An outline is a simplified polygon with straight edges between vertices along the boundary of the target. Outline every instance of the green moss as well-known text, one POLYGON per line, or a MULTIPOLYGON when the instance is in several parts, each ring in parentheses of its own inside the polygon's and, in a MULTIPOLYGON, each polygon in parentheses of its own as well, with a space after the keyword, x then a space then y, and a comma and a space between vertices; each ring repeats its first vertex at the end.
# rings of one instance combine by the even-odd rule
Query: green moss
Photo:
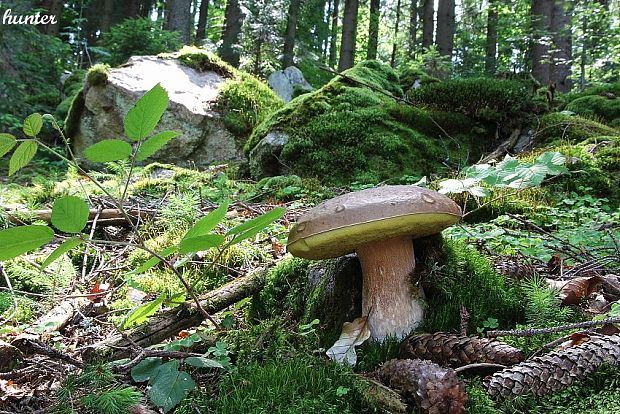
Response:
POLYGON ((14 309, 14 300, 10 292, 4 291, 0 291, 0 317, 5 318, 12 314, 11 321, 22 323, 28 323, 32 322, 41 308, 41 304, 25 296, 17 294, 15 296, 15 300, 17 304, 17 310, 14 309))
POLYGON ((610 100, 608 97, 597 95, 589 95, 573 100, 567 105, 565 109, 576 113, 582 116, 591 118, 594 117, 601 119, 608 123, 614 122, 615 120, 620 119, 620 96, 610 100))
MULTIPOLYGON (((390 67, 375 61, 366 61, 345 72, 346 78, 336 77, 321 89, 298 97, 257 126, 246 145, 245 150, 248 154, 268 132, 278 130, 288 133, 289 139, 278 156, 280 163, 288 168, 287 172, 304 177, 315 177, 326 183, 339 185, 359 181, 376 182, 405 175, 427 175, 445 169, 441 161, 457 159, 471 147, 468 139, 454 141, 445 136, 424 111, 399 104, 387 96, 348 79, 355 79, 394 96, 403 96, 397 75, 390 67), (423 131, 435 131, 431 136, 423 131)), ((260 178, 263 173, 260 162, 250 159, 250 166, 253 177, 260 178)), ((470 132, 467 128, 472 123, 463 122, 459 131, 466 134, 470 132)), ((455 117, 444 116, 453 127, 458 124, 455 117)))
POLYGON ((320 68, 325 64, 321 62, 308 58, 302 58, 298 63, 297 61, 297 66, 303 74, 307 82, 315 88, 319 88, 323 86, 329 82, 334 76, 333 74, 320 68))
POLYGON ((85 76, 85 70, 77 70, 69 76, 65 81, 63 85, 63 90, 65 98, 62 101, 56 108, 55 115, 56 118, 62 120, 66 120, 77 95, 82 93, 85 76))
POLYGON ((420 85, 427 85, 431 83, 439 82, 439 79, 429 75, 422 69, 418 65, 405 65, 397 69, 400 81, 400 85, 403 91, 407 91, 412 88, 416 80, 419 80, 420 85))
POLYGON ((74 279, 75 269, 70 259, 67 255, 63 256, 46 268, 47 272, 43 272, 37 267, 20 258, 5 263, 5 269, 12 283, 14 289, 24 291, 35 293, 49 293, 61 288, 68 286, 69 282, 74 279))
POLYGON ((82 112, 85 107, 84 92, 81 88, 76 94, 71 101, 70 106, 67 112, 66 118, 64 120, 64 128, 66 136, 70 139, 74 140, 74 146, 79 142, 79 137, 77 136, 79 132, 79 123, 82 112))
POLYGON ((110 66, 106 64, 97 64, 88 69, 86 77, 86 81, 92 86, 103 86, 107 83, 110 66))
POLYGON ((210 403, 205 400, 204 405, 208 412, 219 414, 238 413, 241 408, 244 413, 252 414, 267 413, 299 414, 314 413, 332 413, 337 414, 373 412, 366 402, 354 376, 348 369, 338 365, 307 357, 268 362, 264 364, 251 364, 237 368, 231 375, 224 377, 218 386, 218 397, 210 403))
POLYGON ((520 289, 494 271, 489 261, 472 247, 459 241, 445 240, 443 246, 442 258, 438 261, 433 255, 427 256, 426 267, 429 275, 422 280, 427 299, 428 309, 422 329, 429 332, 458 330, 460 323, 459 308, 464 305, 470 314, 469 331, 476 332, 476 328, 483 326, 482 322, 490 317, 498 319, 500 327, 507 328, 522 320, 524 315, 520 289))
POLYGON ((578 143, 593 137, 602 135, 619 136, 620 134, 617 130, 598 122, 577 116, 573 116, 562 113, 551 113, 543 115, 540 119, 540 122, 535 133, 537 145, 548 145, 561 142, 565 142, 578 143))

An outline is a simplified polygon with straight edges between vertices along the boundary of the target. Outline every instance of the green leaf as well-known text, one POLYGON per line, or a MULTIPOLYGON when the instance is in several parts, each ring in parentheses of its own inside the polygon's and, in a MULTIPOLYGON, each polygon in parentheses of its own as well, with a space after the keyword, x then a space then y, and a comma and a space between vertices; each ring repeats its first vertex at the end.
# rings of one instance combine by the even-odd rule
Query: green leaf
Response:
POLYGON ((195 252, 207 250, 211 248, 221 246, 225 241, 225 237, 221 235, 205 235, 187 239, 183 239, 180 243, 179 248, 179 252, 182 254, 186 254, 191 252, 195 252))
POLYGON ((199 368, 224 368, 222 364, 212 359, 200 356, 202 357, 189 357, 184 360, 185 363, 191 366, 199 368))
POLYGON ((168 104, 168 95, 165 89, 158 84, 147 92, 138 100, 136 104, 128 113, 124 121, 124 127, 126 135, 134 141, 138 141, 147 137, 152 132, 159 122, 168 104))
POLYGON ((460 193, 467 192, 478 185, 478 180, 471 178, 467 178, 462 180, 452 179, 448 179, 440 182, 440 189, 437 191, 442 194, 456 193, 456 194, 460 193))
POLYGON ((545 152, 536 159, 535 165, 540 165, 545 167, 546 174, 553 175, 558 175, 564 173, 568 171, 564 165, 566 161, 566 157, 562 154, 558 152, 545 152))
POLYGON ((42 115, 38 113, 34 113, 26 118, 23 124, 23 130, 26 135, 30 137, 36 137, 41 130, 43 123, 42 115))
POLYGON ((173 308, 177 307, 184 303, 187 299, 187 293, 186 291, 182 291, 178 293, 173 295, 172 295, 169 299, 165 301, 166 306, 173 308))
POLYGON ((120 327, 122 329, 127 329, 133 326, 138 325, 146 321, 148 317, 153 315, 158 311, 165 299, 165 295, 160 294, 156 299, 140 306, 131 312, 127 317, 122 323, 120 327))
POLYGON ((100 163, 128 159, 132 152, 132 148, 130 144, 119 139, 106 139, 90 146, 84 150, 84 156, 89 160, 93 162, 100 162, 100 163))
POLYGON ((190 228, 186 234, 183 239, 188 239, 197 237, 205 235, 215 228, 222 220, 225 216, 228 210, 228 202, 224 202, 216 209, 212 211, 206 216, 200 219, 190 228))
POLYGON ((10 134, 2 133, 0 133, 0 157, 1 157, 8 153, 16 144, 16 140, 14 136, 10 134))
POLYGON ((171 140, 181 134, 175 131, 166 131, 158 134, 150 138, 143 143, 138 150, 136 156, 136 161, 142 161, 153 155, 158 151, 171 140))
POLYGON ((52 240, 54 236, 53 230, 49 226, 35 225, 23 226, 0 230, 0 261, 8 260, 16 257, 24 253, 38 248, 52 240))
POLYGON ((53 251, 46 259, 43 263, 41 267, 44 269, 67 252, 81 244, 83 242, 79 237, 74 237, 69 239, 64 242, 53 251))
POLYGON ((236 244, 257 234, 270 224, 281 218, 286 213, 286 209, 282 207, 277 207, 264 214, 254 218, 234 227, 227 232, 227 235, 233 235, 235 236, 231 242, 231 244, 236 244))
POLYGON ((89 212, 88 206, 85 200, 79 197, 73 196, 64 196, 56 200, 53 205, 51 219, 52 224, 59 230, 66 233, 78 233, 82 231, 88 222, 89 212))
POLYGON ((148 357, 143 360, 131 369, 131 376, 134 381, 139 382, 144 382, 149 380, 157 376, 158 371, 162 364, 162 358, 154 357, 148 357))
MULTIPOLYGON (((132 272, 128 272, 131 274, 136 274, 143 273, 149 270, 161 262, 162 261, 158 258, 154 256, 149 259, 143 264, 132 272)), ((166 258, 177 250, 177 246, 172 246, 167 248, 159 254, 161 257, 166 258)))
POLYGON ((196 385, 191 377, 187 372, 179 371, 179 361, 173 360, 160 366, 157 371, 157 375, 148 382, 151 386, 149 392, 149 396, 152 403, 161 408, 166 412, 172 409, 185 397, 186 393, 194 389, 196 385))
POLYGON ((11 157, 9 163, 9 176, 10 176, 20 169, 27 165, 32 159, 36 153, 38 148, 37 142, 33 140, 26 140, 21 143, 17 148, 11 157))

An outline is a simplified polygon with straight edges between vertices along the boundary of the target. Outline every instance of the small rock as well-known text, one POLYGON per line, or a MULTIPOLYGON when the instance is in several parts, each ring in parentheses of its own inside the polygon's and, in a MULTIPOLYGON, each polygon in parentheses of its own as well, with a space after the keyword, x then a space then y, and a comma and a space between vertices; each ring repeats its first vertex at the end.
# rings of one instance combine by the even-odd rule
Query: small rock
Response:
POLYGON ((298 68, 291 66, 283 70, 277 71, 271 74, 268 79, 268 84, 274 91, 279 96, 286 102, 288 102, 292 100, 295 94, 295 89, 300 89, 303 91, 313 91, 312 87, 305 79, 302 72, 298 68))

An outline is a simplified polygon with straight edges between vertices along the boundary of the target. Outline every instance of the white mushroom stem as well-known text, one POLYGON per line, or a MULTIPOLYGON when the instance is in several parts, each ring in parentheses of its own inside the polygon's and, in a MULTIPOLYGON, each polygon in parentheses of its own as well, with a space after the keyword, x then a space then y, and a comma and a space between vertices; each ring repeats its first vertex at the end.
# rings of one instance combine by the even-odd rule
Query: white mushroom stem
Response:
POLYGON ((407 335, 422 322, 424 308, 424 294, 421 286, 414 286, 412 282, 412 274, 415 268, 415 259, 412 241, 410 237, 401 237, 366 244, 355 249, 362 266, 363 278, 362 311, 364 316, 368 315, 368 322, 372 339, 382 342, 387 336, 394 336, 400 339, 407 335))

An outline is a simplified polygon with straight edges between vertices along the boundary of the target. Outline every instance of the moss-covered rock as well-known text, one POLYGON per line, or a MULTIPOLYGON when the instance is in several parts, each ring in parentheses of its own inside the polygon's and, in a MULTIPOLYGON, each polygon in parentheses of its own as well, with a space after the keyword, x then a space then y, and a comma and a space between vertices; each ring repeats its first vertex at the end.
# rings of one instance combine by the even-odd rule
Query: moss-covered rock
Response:
POLYGON ((422 69, 418 66, 414 65, 405 65, 398 68, 398 72, 400 83, 401 88, 406 92, 415 87, 416 81, 419 83, 417 87, 425 86, 431 83, 439 82, 439 79, 429 75, 422 69))
MULTIPOLYGON (((366 61, 345 72, 346 78, 336 77, 322 88, 311 93, 300 96, 272 115, 255 129, 245 147, 246 154, 250 154, 250 167, 253 177, 258 178, 268 175, 281 175, 284 171, 304 177, 316 177, 325 183, 340 184, 356 181, 375 182, 404 175, 426 175, 445 169, 442 160, 457 166, 472 148, 468 127, 472 122, 463 122, 458 125, 458 134, 451 139, 445 136, 441 118, 435 123, 431 113, 408 105, 399 104, 385 94, 402 97, 403 93, 396 73, 388 66, 375 61, 366 61), (274 149, 273 158, 278 163, 272 170, 266 171, 265 164, 257 161, 252 152, 262 140, 274 132, 287 134, 287 140, 280 148, 274 149)), ((457 124, 464 117, 447 115, 450 123, 457 124)), ((484 144, 478 146, 473 152, 481 151, 484 144)))
POLYGON ((576 113, 582 116, 590 118, 597 118, 602 120, 607 123, 614 125, 620 123, 620 97, 615 96, 612 98, 606 96, 596 95, 591 95, 578 98, 568 103, 565 109, 576 113))
POLYGON ((562 143, 577 143, 582 142, 596 136, 620 136, 620 132, 617 130, 599 122, 581 117, 561 112, 555 112, 541 116, 535 134, 535 141, 538 146, 542 146, 562 143))

